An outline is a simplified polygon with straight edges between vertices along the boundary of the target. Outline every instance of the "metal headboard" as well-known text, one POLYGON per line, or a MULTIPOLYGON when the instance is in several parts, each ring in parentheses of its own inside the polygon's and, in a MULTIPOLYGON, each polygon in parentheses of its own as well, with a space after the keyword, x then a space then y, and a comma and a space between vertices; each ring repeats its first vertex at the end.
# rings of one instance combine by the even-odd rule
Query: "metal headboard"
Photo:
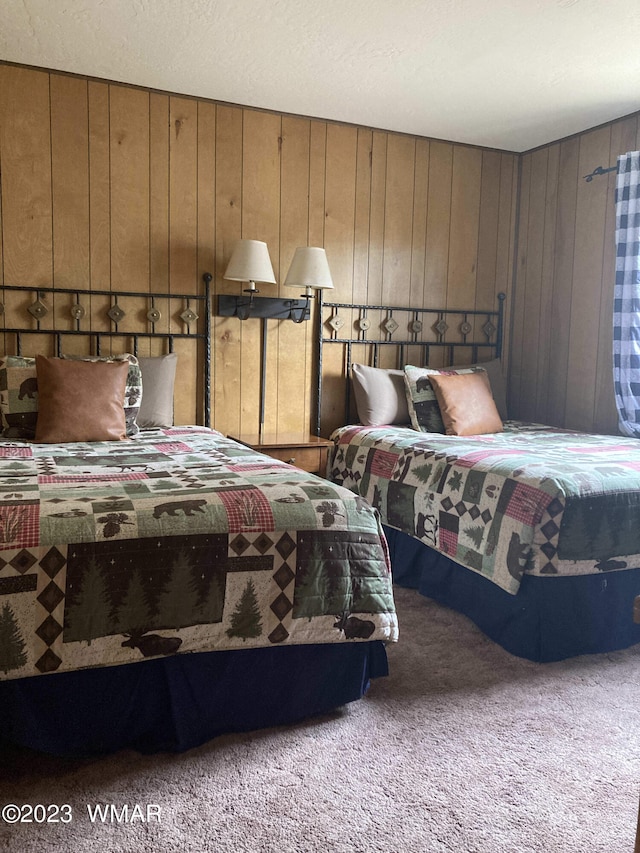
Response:
POLYGON ((419 347, 422 364, 428 365, 432 348, 443 350, 445 365, 456 364, 456 351, 463 348, 471 351, 470 363, 477 362, 479 350, 488 350, 495 358, 502 355, 505 293, 498 293, 498 308, 494 310, 417 308, 349 303, 325 302, 319 289, 318 294, 319 329, 318 334, 318 368, 316 432, 319 436, 321 426, 323 350, 326 345, 338 344, 345 348, 345 423, 349 415, 351 400, 351 371, 353 346, 366 345, 370 350, 371 366, 378 366, 379 355, 382 347, 396 347, 396 365, 399 369, 405 365, 405 356, 410 347, 413 354, 419 347), (482 335, 484 339, 470 339, 471 334, 482 335))
POLYGON ((70 288, 0 285, 0 334, 15 334, 15 355, 22 355, 23 336, 42 335, 53 338, 56 355, 63 354, 63 338, 81 336, 92 341, 95 355, 100 357, 103 342, 112 338, 124 338, 132 341, 127 350, 138 356, 139 340, 156 339, 164 340, 170 353, 174 351, 174 341, 182 339, 196 340, 201 344, 203 364, 203 424, 209 425, 211 413, 211 309, 210 286, 212 276, 207 273, 203 275, 204 293, 188 293, 88 290, 70 288), (34 301, 25 308, 26 315, 24 324, 17 327, 7 325, 5 321, 5 301, 9 293, 34 293, 34 301), (117 327, 126 315, 118 303, 119 298, 137 298, 146 305, 145 322, 139 330, 122 330, 117 327), (43 321, 51 314, 55 322, 58 313, 46 304, 48 297, 52 298, 63 294, 75 296, 66 318, 70 328, 44 328, 43 321), (90 328, 91 321, 98 316, 95 311, 89 312, 82 301, 104 296, 111 304, 105 315, 111 327, 105 331, 90 328), (169 311, 170 318, 177 319, 183 326, 183 332, 158 331, 156 327, 162 317, 155 301, 167 302, 176 307, 169 311))

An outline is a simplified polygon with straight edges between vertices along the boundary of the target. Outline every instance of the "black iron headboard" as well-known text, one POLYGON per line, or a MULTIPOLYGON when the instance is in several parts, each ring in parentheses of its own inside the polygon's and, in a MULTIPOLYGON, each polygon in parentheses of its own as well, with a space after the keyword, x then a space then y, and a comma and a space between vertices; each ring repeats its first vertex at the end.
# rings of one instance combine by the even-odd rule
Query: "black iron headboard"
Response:
POLYGON ((480 350, 488 350, 493 357, 500 357, 502 353, 505 293, 498 293, 498 308, 494 310, 414 308, 323 301, 321 289, 318 293, 318 380, 316 434, 320 435, 322 407, 323 349, 327 344, 344 346, 345 402, 345 423, 349 415, 351 399, 351 371, 353 346, 364 345, 369 349, 369 363, 377 367, 381 348, 396 347, 395 365, 400 368, 406 364, 406 354, 410 352, 415 363, 416 347, 420 352, 419 363, 428 365, 432 348, 440 350, 443 357, 443 366, 456 364, 455 353, 461 349, 470 350, 470 363, 477 362, 480 350))
POLYGON ((163 292, 88 290, 70 288, 0 285, 0 334, 15 336, 15 354, 21 356, 24 336, 43 335, 53 339, 55 352, 58 356, 63 354, 63 340, 68 337, 81 336, 91 341, 95 356, 100 356, 104 340, 121 337, 130 341, 127 350, 138 356, 139 340, 159 339, 165 342, 169 352, 174 351, 174 341, 182 339, 197 340, 203 362, 202 421, 204 425, 210 425, 211 407, 211 313, 210 287, 211 274, 203 275, 204 292, 183 294, 163 292), (26 318, 17 325, 6 325, 5 302, 15 294, 33 294, 33 301, 24 307, 26 318), (119 299, 137 298, 145 307, 143 318, 136 317, 135 328, 118 329, 127 314, 119 304, 119 299), (107 330, 91 328, 98 318, 95 310, 91 311, 85 308, 87 301, 100 296, 109 301, 109 308, 100 319, 108 324, 107 330), (54 327, 56 322, 61 323, 60 311, 51 309, 55 298, 63 294, 74 298, 63 321, 69 325, 65 328, 54 327), (164 318, 156 303, 169 304, 168 316, 164 318), (171 323, 180 325, 182 331, 170 331, 171 323), (158 331, 161 321, 167 330, 158 331), (47 327, 50 318, 54 326, 47 327))

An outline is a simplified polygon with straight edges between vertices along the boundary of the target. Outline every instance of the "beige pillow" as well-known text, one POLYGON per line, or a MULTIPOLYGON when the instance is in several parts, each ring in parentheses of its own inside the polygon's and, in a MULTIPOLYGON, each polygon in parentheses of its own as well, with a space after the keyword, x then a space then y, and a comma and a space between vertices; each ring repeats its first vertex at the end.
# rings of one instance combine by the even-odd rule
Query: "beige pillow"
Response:
POLYGON ((177 357, 177 353, 171 353, 163 356, 153 357, 140 357, 139 362, 142 375, 143 394, 137 421, 138 425, 142 428, 159 428, 172 426, 174 419, 173 407, 177 357))
POLYGON ((361 424, 370 426, 389 424, 409 425, 410 419, 405 389, 404 370, 385 369, 354 363, 352 367, 352 381, 358 416, 361 424))
POLYGON ((39 443, 52 443, 126 440, 126 425, 123 405, 129 365, 128 360, 111 362, 81 361, 36 356, 36 370, 38 383, 39 409, 34 440, 39 443))
POLYGON ((434 390, 447 435, 473 435, 502 432, 503 424, 494 401, 487 373, 483 371, 474 373, 462 374, 437 374, 428 376, 434 390))

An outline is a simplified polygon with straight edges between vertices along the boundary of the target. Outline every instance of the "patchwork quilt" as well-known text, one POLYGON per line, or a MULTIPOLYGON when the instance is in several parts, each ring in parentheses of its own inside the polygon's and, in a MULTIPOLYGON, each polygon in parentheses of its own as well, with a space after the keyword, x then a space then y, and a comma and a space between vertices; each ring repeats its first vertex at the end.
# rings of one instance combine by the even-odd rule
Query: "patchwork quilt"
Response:
POLYGON ((132 662, 154 656, 208 650, 249 648, 277 644, 333 643, 362 640, 397 640, 397 627, 386 544, 377 513, 354 493, 240 445, 202 426, 144 431, 133 441, 49 445, 0 441, 0 679, 132 662))
POLYGON ((417 538, 462 565, 489 578, 508 592, 517 593, 524 572, 545 576, 602 573, 640 566, 640 440, 587 434, 519 422, 506 422, 504 433, 464 437, 425 433, 399 427, 343 427, 332 434, 335 444, 329 458, 330 480, 345 486, 377 508, 385 524, 417 538))

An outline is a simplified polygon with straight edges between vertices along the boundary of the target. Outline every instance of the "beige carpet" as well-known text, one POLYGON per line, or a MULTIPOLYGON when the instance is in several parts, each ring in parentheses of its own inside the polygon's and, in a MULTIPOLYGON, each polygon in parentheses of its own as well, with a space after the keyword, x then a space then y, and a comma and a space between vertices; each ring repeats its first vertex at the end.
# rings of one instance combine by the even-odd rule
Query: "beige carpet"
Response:
POLYGON ((69 803, 73 808, 72 823, 0 825, 0 849, 20 853, 48 851, 188 851, 302 853, 309 851, 411 853, 450 851, 465 853, 632 853, 640 788, 640 648, 539 666, 511 656, 480 634, 468 620, 408 590, 396 590, 402 640, 389 650, 391 677, 374 682, 367 698, 331 715, 290 728, 223 737, 186 754, 145 756, 130 752, 92 761, 65 761, 12 749, 1 756, 0 803, 69 803), (160 806, 160 822, 91 823, 86 804, 160 806))

